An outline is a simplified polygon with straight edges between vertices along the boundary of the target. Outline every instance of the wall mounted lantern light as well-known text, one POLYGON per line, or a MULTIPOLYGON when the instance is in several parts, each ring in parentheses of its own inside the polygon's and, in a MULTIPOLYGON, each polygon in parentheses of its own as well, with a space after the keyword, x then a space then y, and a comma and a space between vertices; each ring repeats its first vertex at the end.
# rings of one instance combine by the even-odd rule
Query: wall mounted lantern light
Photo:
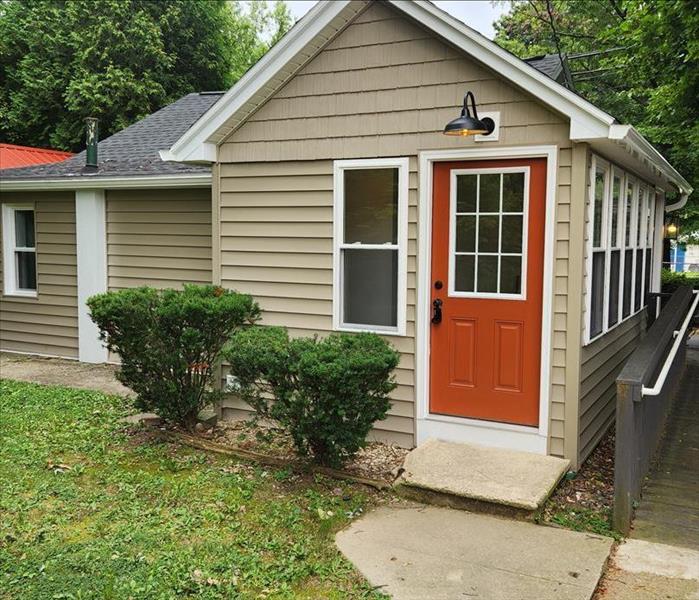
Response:
POLYGON ((469 90, 464 97, 461 115, 457 118, 449 122, 445 127, 443 133, 446 135, 457 136, 488 135, 494 131, 495 127, 495 123, 492 118, 486 117, 479 119, 473 93, 469 90), (469 110, 468 103, 470 97, 471 110, 469 110))

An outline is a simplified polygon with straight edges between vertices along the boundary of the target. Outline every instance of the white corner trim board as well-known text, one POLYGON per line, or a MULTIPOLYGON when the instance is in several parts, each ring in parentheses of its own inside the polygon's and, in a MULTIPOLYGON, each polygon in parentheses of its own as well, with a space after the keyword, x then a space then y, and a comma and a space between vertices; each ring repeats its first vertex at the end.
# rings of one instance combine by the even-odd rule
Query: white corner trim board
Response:
POLYGON ((416 309, 416 392, 417 400, 416 442, 418 446, 430 437, 453 441, 469 441, 480 444, 541 454, 548 454, 550 391, 552 361, 553 301, 556 195, 557 189, 558 147, 553 145, 511 147, 479 147, 471 149, 443 150, 421 152, 419 156, 419 186, 418 303, 416 309), (432 177, 434 163, 442 161, 461 161, 491 159, 529 158, 542 157, 547 159, 546 178, 546 207, 542 311, 539 427, 531 427, 437 415, 429 413, 430 291, 431 287, 432 177))
POLYGON ((86 301, 89 297, 107 290, 106 205, 104 190, 77 190, 75 194, 77 265, 79 357, 80 362, 99 363, 107 362, 108 352, 99 339, 99 330, 90 317, 86 301))

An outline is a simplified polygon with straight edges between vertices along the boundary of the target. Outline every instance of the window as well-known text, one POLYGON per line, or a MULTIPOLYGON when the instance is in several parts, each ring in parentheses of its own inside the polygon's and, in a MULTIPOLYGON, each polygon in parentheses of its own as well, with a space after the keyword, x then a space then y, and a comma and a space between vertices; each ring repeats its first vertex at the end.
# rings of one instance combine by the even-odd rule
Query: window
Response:
POLYGON ((36 296, 37 286, 36 258, 35 223, 34 207, 30 204, 18 205, 3 204, 2 210, 3 254, 4 292, 7 295, 30 296, 36 296))
POLYGON ((335 329, 348 330, 367 330, 405 335, 407 264, 407 226, 408 160, 401 158, 335 162, 334 185, 335 200, 334 205, 334 293, 333 312, 335 329))
POLYGON ((590 195, 588 211, 587 294, 586 342, 590 342, 639 311, 646 305, 651 279, 654 232, 655 206, 655 194, 652 188, 598 157, 593 155, 590 176, 590 195))
POLYGON ((609 172, 609 166, 598 160, 594 172, 592 206, 593 215, 592 232, 592 263, 591 276, 592 280, 590 310, 590 336, 596 336, 604 329, 604 316, 605 304, 604 300, 605 284, 605 272, 607 261, 607 248, 608 244, 607 225, 608 211, 604 208, 608 206, 607 199, 609 172))
POLYGON ((526 280, 526 214, 528 202, 528 167, 520 167, 509 169, 451 170, 450 216, 449 295, 460 297, 503 297, 519 299, 524 297, 526 280))

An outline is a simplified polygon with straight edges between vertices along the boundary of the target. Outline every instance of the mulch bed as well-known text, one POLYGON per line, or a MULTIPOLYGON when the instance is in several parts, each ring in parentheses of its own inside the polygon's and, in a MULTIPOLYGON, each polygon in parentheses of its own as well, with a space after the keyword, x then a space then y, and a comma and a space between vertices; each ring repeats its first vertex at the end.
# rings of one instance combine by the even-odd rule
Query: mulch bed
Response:
POLYGON ((307 458, 298 456, 290 436, 282 430, 271 425, 251 420, 246 421, 224 421, 209 429, 191 434, 181 431, 171 430, 182 442, 213 451, 220 451, 263 462, 306 468, 331 475, 366 483, 375 487, 389 487, 401 473, 403 461, 409 450, 394 445, 377 442, 370 442, 339 470, 335 470, 312 465, 307 458))
POLYGON ((543 518, 547 521, 555 521, 554 517, 564 512, 574 517, 576 513, 583 511, 593 514, 598 514, 600 519, 608 519, 612 509, 614 494, 614 463, 615 437, 613 427, 602 439, 598 445, 585 462, 574 478, 564 480, 552 495, 544 507, 543 518))

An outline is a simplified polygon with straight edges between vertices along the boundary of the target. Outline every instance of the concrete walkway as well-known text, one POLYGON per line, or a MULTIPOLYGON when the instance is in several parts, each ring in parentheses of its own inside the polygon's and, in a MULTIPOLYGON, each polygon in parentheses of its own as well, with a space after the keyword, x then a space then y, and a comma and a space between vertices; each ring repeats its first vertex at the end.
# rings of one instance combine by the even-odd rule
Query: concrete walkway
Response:
POLYGON ((342 552, 372 584, 396 600, 451 600, 461 598, 484 600, 589 600, 593 594, 604 568, 613 541, 609 538, 461 511, 421 505, 382 507, 367 515, 337 535, 336 542, 342 552))
POLYGON ((10 379, 46 385, 57 385, 76 388, 96 390, 107 394, 122 395, 133 394, 130 390, 122 385, 115 377, 116 366, 103 364, 96 365, 58 358, 45 358, 41 357, 8 353, 2 352, 0 356, 0 378, 10 379))
POLYGON ((646 541, 630 539, 618 546, 611 559, 608 567, 594 600, 699 600, 699 551, 646 541))

